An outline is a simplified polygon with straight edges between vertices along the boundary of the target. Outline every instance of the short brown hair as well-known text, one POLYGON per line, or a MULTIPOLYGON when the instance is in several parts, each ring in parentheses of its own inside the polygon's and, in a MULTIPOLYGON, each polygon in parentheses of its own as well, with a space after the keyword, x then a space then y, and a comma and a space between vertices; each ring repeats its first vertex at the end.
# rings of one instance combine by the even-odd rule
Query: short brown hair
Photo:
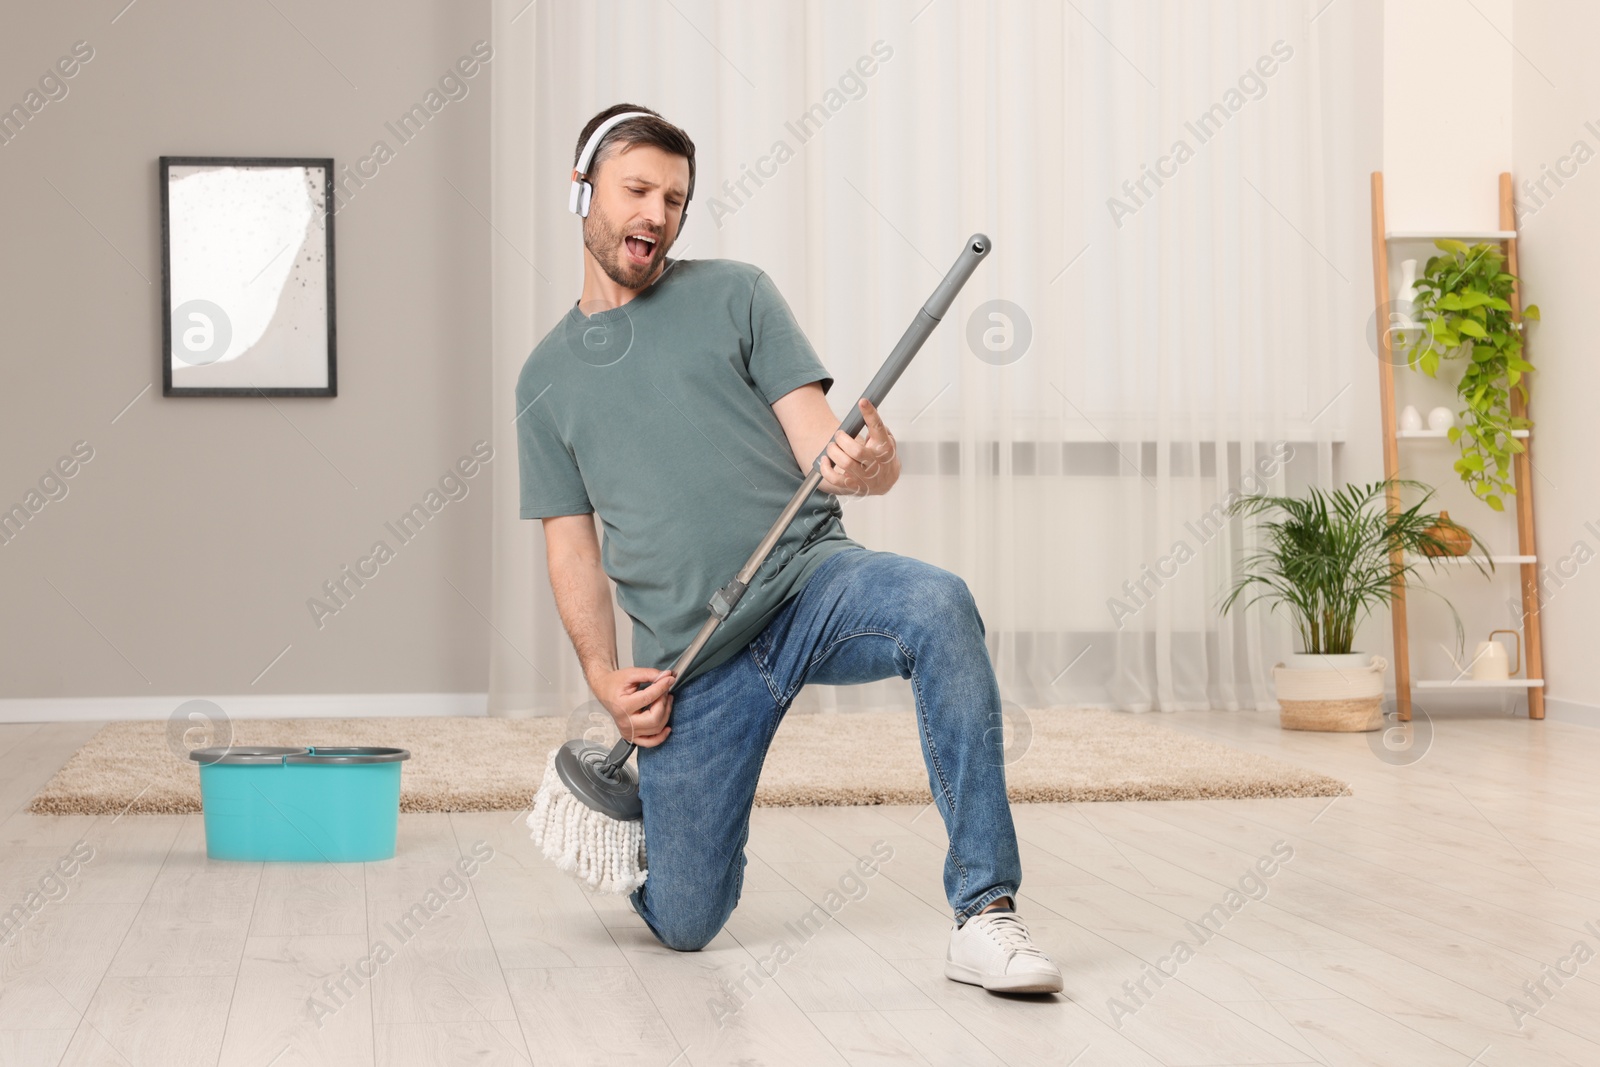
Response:
POLYGON ((589 164, 589 176, 593 175, 601 161, 612 156, 624 145, 650 145, 687 159, 689 166, 689 180, 684 207, 685 212, 694 192, 696 171, 694 143, 684 130, 670 123, 650 108, 620 102, 592 116, 581 132, 574 150, 574 167, 590 137, 609 118, 628 112, 644 112, 643 116, 625 120, 613 127, 602 140, 589 164))

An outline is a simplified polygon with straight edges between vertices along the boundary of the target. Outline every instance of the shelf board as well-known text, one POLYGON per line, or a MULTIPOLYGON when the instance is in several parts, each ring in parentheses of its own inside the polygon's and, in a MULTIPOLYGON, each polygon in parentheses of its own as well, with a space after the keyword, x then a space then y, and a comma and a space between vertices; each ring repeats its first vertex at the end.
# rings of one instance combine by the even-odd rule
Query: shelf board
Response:
POLYGON ((1387 231, 1386 240, 1423 240, 1454 239, 1466 241, 1482 241, 1516 239, 1518 233, 1513 230, 1468 230, 1455 232, 1437 231, 1387 231))
POLYGON ((1483 689, 1497 688, 1501 689, 1514 688, 1543 688, 1544 679, 1509 678, 1504 680, 1475 680, 1463 678, 1458 680, 1417 680, 1412 683, 1415 688, 1438 689, 1460 688, 1483 689))
POLYGON ((1538 561, 1535 555, 1507 555, 1495 554, 1486 557, 1480 554, 1456 556, 1441 556, 1431 557, 1407 553, 1407 562, 1425 563, 1431 560, 1444 563, 1491 562, 1497 565, 1512 565, 1533 564, 1538 561))
MULTIPOLYGON (((1446 439, 1448 430, 1410 430, 1396 429, 1397 438, 1436 439, 1446 439)), ((1510 430, 1511 437, 1525 439, 1531 435, 1529 430, 1510 430)))

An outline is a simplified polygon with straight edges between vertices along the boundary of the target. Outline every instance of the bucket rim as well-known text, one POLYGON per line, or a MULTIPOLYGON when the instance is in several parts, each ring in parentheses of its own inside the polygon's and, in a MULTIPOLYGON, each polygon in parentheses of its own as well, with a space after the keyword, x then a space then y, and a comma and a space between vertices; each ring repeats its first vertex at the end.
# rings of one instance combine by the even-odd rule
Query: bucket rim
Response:
POLYGON ((205 766, 220 765, 272 765, 284 763, 289 757, 305 754, 310 750, 303 746, 211 746, 190 751, 187 758, 205 766))
POLYGON ((375 746, 309 746, 308 748, 287 756, 285 762, 298 765, 338 765, 400 762, 410 760, 411 754, 407 749, 375 746))

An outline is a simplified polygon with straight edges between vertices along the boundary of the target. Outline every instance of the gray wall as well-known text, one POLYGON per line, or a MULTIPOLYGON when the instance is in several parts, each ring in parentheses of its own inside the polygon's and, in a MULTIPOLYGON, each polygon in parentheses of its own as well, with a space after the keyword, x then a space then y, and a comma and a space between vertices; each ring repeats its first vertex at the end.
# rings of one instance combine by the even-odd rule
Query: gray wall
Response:
POLYGON ((19 103, 79 40, 94 48, 92 56, 0 151, 5 234, 0 256, 4 378, 0 378, 0 508, 19 502, 78 441, 94 451, 0 554, 0 698, 386 692, 483 692, 488 662, 489 473, 465 481, 468 495, 444 506, 415 540, 404 545, 383 525, 412 507, 478 440, 489 441, 489 68, 485 67, 404 146, 385 125, 422 100, 454 63, 491 35, 487 2, 350 5, 281 0, 275 5, 145 0, 118 14, 121 4, 10 6, 0 40, 0 105, 19 103), (162 398, 159 155, 332 156, 338 166, 369 155, 380 138, 396 153, 335 215, 339 394, 333 399, 162 398), (319 630, 306 602, 382 539, 396 555, 319 630))

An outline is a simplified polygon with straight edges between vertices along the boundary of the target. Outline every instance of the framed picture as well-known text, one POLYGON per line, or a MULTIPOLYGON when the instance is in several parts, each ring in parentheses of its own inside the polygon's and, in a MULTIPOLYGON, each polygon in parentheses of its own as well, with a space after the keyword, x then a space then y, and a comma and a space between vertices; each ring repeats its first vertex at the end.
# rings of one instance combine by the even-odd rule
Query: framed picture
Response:
POLYGON ((163 396, 336 397, 336 382, 333 159, 327 158, 160 157, 164 333, 163 396))

